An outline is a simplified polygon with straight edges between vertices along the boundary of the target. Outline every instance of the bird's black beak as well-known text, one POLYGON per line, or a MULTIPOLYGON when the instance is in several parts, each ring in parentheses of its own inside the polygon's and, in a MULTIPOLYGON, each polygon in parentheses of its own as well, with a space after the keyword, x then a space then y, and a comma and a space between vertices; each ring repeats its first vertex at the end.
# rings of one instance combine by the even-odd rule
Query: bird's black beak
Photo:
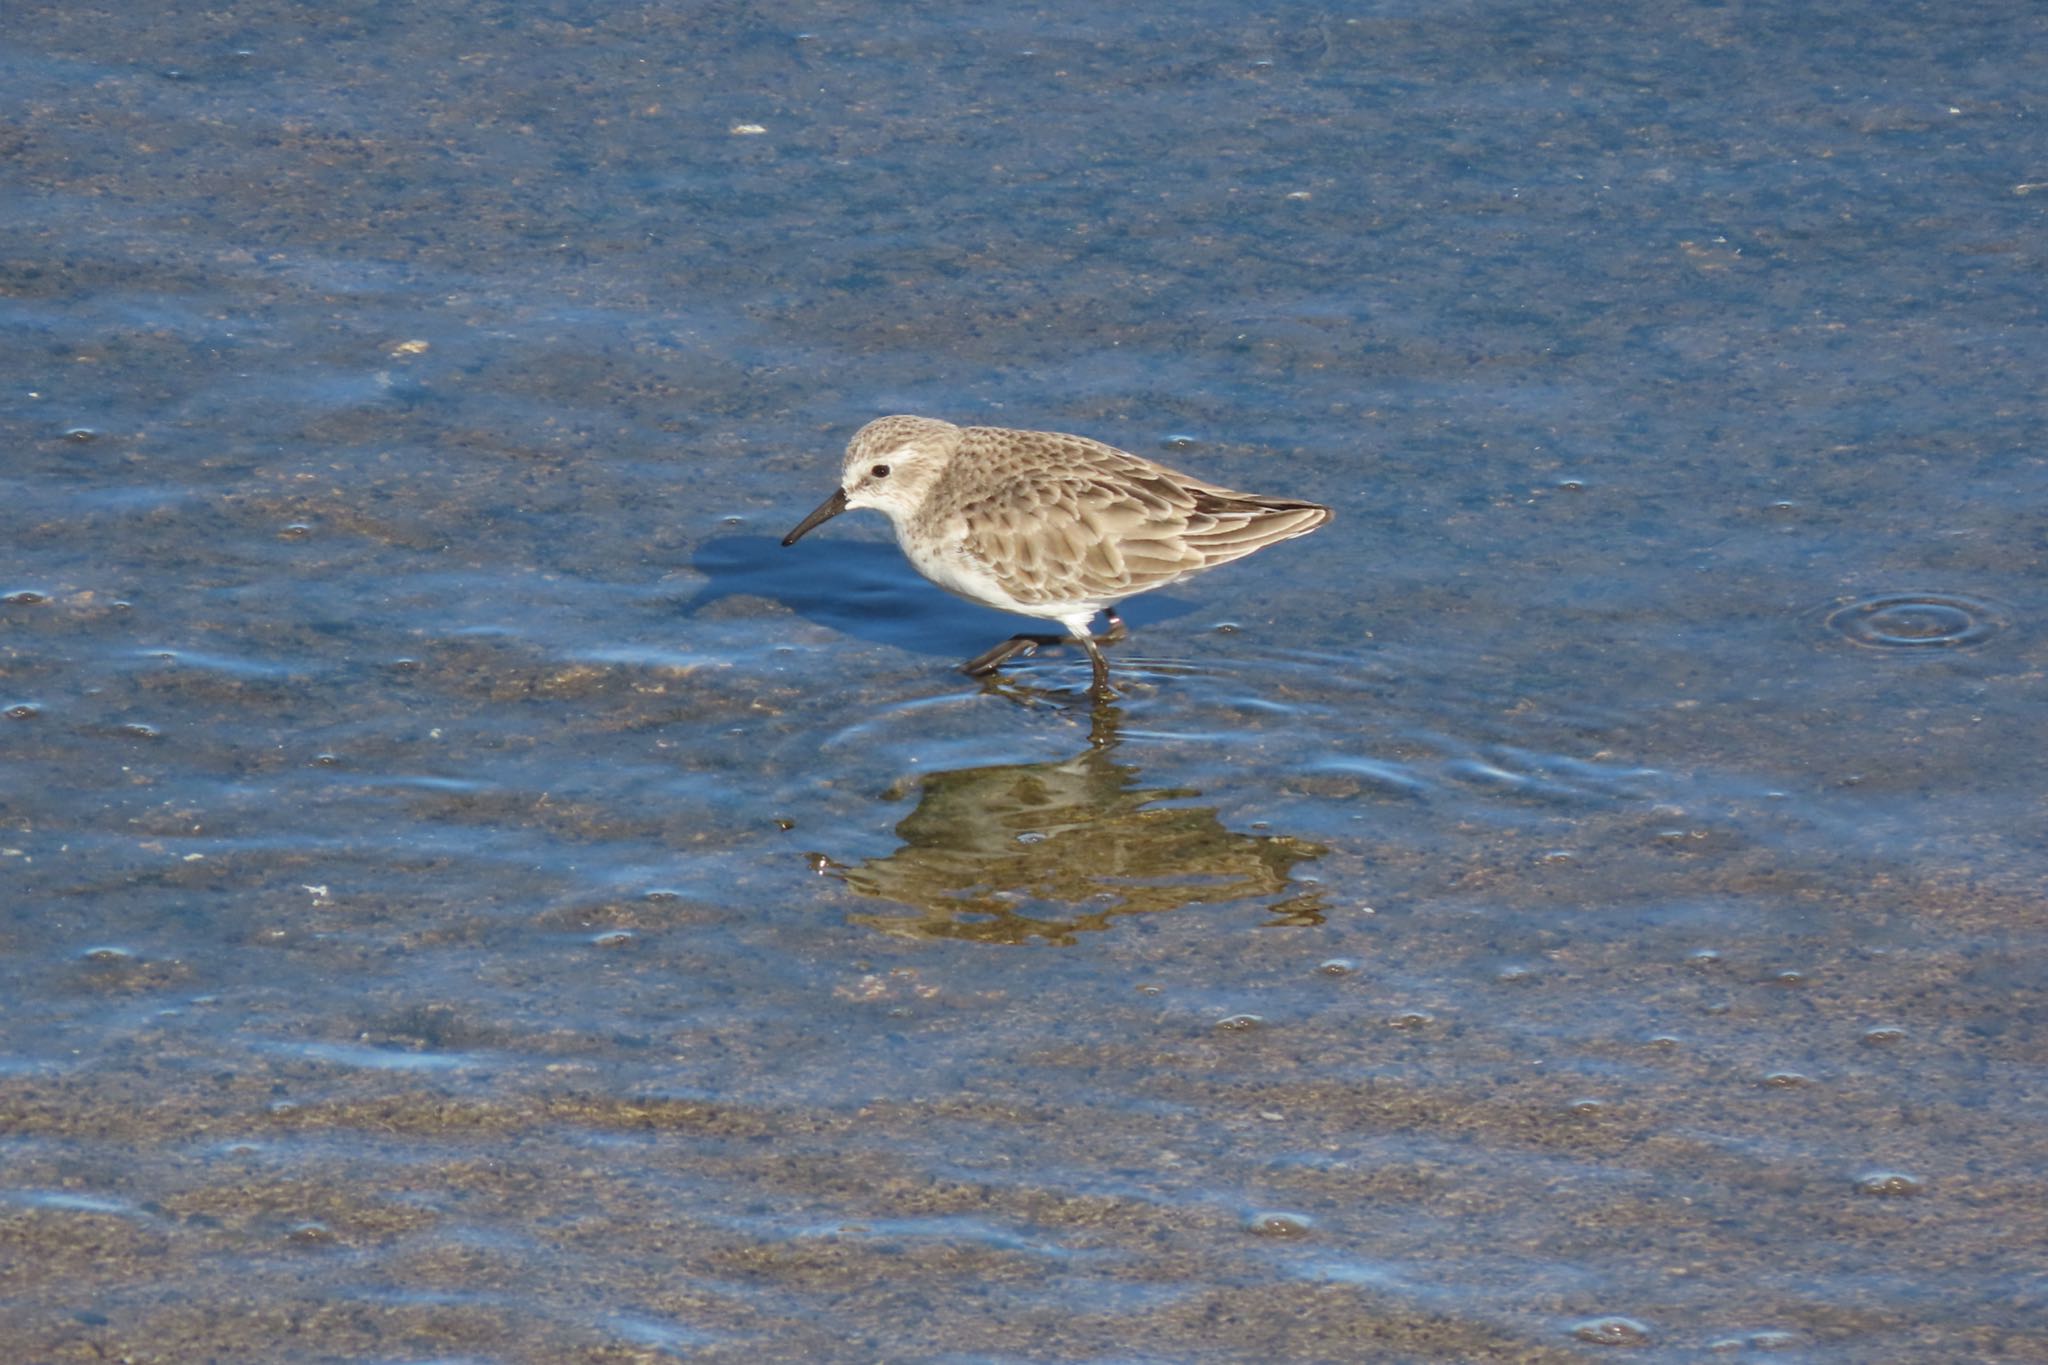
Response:
POLYGON ((819 525, 847 509, 847 496, 844 488, 839 488, 783 538, 781 544, 785 547, 792 545, 801 537, 819 525))

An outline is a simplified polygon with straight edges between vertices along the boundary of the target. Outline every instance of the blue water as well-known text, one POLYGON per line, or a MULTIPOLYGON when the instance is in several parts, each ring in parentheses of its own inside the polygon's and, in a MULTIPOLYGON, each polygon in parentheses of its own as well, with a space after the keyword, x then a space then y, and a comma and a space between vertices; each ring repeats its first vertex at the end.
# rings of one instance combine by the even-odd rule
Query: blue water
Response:
POLYGON ((433 5, 7 11, 0 45, 0 1236, 21 1254, 0 1295, 0 1332, 22 1359, 1477 1360, 2031 1360, 2045 1357, 2041 1090, 2048 857, 2040 832, 2048 151, 2038 6, 1382 4, 1351 10, 433 5), (952 669, 1019 626, 917 579, 870 513, 776 543, 828 491, 851 432, 888 411, 1085 433, 1226 484, 1328 502, 1330 527, 1130 606, 1115 709, 1092 710, 1078 651, 1043 651, 985 687, 952 669))

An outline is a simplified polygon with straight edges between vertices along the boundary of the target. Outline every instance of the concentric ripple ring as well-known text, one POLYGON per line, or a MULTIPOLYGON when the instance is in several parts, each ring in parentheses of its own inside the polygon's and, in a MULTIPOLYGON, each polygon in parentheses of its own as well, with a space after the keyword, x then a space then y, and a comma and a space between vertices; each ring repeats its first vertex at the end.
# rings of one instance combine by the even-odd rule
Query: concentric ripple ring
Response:
POLYGON ((1850 601, 1833 609, 1825 619, 1828 626, 1856 645, 1877 649, 1965 649, 1984 644, 2008 625, 2004 610, 1988 601, 1959 594, 1906 592, 1879 594, 1850 601))

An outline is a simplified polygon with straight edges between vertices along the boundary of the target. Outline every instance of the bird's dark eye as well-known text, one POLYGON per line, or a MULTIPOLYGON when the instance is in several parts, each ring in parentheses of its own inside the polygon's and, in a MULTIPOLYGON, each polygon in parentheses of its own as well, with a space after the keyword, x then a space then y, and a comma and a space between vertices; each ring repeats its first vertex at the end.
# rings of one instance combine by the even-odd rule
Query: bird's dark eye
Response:
POLYGON ((877 464, 872 467, 870 473, 875 478, 886 478, 891 472, 890 466, 886 464, 877 464))

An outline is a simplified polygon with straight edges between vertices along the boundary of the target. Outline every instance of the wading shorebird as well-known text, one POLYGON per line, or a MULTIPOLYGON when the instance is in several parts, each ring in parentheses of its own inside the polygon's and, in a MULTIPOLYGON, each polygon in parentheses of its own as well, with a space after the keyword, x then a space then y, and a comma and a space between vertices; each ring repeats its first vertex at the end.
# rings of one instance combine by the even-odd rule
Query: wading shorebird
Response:
POLYGON ((872 420, 847 446, 839 488, 782 540, 785 547, 844 510, 873 507, 888 516, 900 548, 923 577, 985 607, 1058 622, 1068 635, 1018 634, 960 666, 971 676, 986 676, 1016 655, 1071 638, 1087 649, 1093 670, 1091 692, 1098 700, 1113 696, 1106 660, 1090 626, 1097 613, 1107 613, 1109 629, 1100 642, 1116 642, 1128 634, 1114 607, 1129 596, 1170 585, 1273 544, 1309 533, 1331 520, 1331 509, 1310 501, 1232 491, 1086 437, 1042 431, 957 426, 937 419, 900 415, 872 420))

